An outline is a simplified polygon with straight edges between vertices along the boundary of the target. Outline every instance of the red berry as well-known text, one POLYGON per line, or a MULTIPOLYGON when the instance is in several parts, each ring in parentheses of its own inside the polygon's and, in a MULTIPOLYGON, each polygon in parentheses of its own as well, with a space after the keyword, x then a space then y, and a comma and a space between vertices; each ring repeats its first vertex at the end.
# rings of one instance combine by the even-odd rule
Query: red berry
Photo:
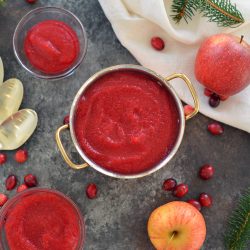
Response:
POLYGON ((28 187, 26 184, 21 184, 17 189, 17 191, 18 193, 23 191, 29 188, 28 187))
POLYGON ((209 195, 205 193, 201 193, 199 197, 200 204, 205 207, 210 207, 212 204, 212 197, 209 195))
POLYGON ((221 101, 224 101, 228 99, 230 97, 228 96, 220 96, 222 95, 219 96, 221 101))
POLYGON ((206 88, 204 90, 204 95, 209 97, 214 93, 212 91, 206 88))
POLYGON ((7 190, 11 190, 14 189, 17 183, 17 179, 16 176, 12 175, 9 175, 6 180, 5 183, 5 184, 7 190))
POLYGON ((4 164, 7 160, 7 155, 3 153, 0 153, 0 165, 4 164))
POLYGON ((33 187, 37 186, 37 181, 36 176, 35 176, 31 174, 26 174, 28 175, 24 176, 24 180, 25 184, 29 187, 33 187))
POLYGON ((21 163, 23 163, 27 161, 28 157, 28 151, 25 149, 19 149, 15 154, 15 158, 16 162, 21 163))
POLYGON ((64 125, 68 125, 69 123, 70 116, 68 115, 67 114, 64 118, 63 123, 64 125))
POLYGON ((32 4, 36 2, 36 0, 26 0, 26 2, 32 4))
POLYGON ((201 209, 201 205, 199 201, 192 199, 190 200, 187 201, 187 202, 192 205, 199 210, 198 211, 202 210, 201 209))
POLYGON ((175 196, 180 198, 184 196, 188 193, 188 186, 185 184, 180 184, 176 186, 173 192, 174 196, 175 196))
POLYGON ((0 206, 2 206, 7 202, 8 198, 5 194, 1 193, 0 194, 0 206))
POLYGON ((214 167, 210 165, 206 164, 207 165, 204 165, 200 168, 199 173, 199 175, 202 179, 207 180, 213 177, 214 173, 214 167))
POLYGON ((89 183, 86 189, 86 194, 89 199, 94 199, 96 197, 97 193, 97 187, 94 183, 90 183, 90 185, 89 183))
POLYGON ((154 49, 159 50, 159 51, 164 49, 165 45, 164 41, 159 37, 153 37, 151 40, 151 44, 154 49))
POLYGON ((163 184, 162 189, 166 191, 171 191, 176 187, 177 183, 175 179, 171 178, 167 179, 166 179, 163 184))
POLYGON ((216 94, 214 93, 210 96, 209 101, 209 105, 214 108, 218 106, 219 106, 220 102, 220 97, 216 94))
POLYGON ((207 128, 210 133, 214 135, 220 135, 224 132, 224 128, 219 123, 215 122, 211 123, 210 123, 207 128))
POLYGON ((194 108, 190 105, 185 105, 184 108, 184 112, 185 116, 189 115, 190 114, 194 111, 194 108))

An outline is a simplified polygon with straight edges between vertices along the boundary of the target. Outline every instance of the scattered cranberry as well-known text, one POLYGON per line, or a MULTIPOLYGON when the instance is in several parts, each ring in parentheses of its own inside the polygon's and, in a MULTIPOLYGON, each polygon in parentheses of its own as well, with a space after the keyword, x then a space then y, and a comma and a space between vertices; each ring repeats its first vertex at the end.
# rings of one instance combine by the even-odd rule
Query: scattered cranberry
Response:
POLYGON ((3 153, 0 153, 0 165, 4 164, 7 160, 7 155, 3 153))
POLYGON ((194 111, 194 108, 190 105, 185 105, 184 108, 184 112, 185 116, 189 115, 190 114, 194 111))
POLYGON ((28 175, 24 176, 24 180, 25 184, 29 187, 33 187, 37 186, 37 181, 36 176, 35 176, 31 174, 26 174, 28 175))
POLYGON ((86 189, 86 194, 89 199, 94 199, 96 197, 97 193, 97 187, 94 183, 90 183, 90 185, 89 183, 86 189))
POLYGON ((159 37, 153 37, 151 40, 151 44, 154 49, 159 50, 159 51, 164 49, 165 45, 164 41, 159 37))
POLYGON ((201 209, 201 205, 199 201, 192 199, 190 200, 187 201, 187 202, 192 205, 199 210, 198 211, 202 210, 201 209))
POLYGON ((9 175, 6 180, 5 183, 6 189, 9 190, 10 190, 14 189, 17 183, 17 179, 15 175, 9 175))
POLYGON ((204 90, 204 95, 209 97, 214 93, 212 91, 206 88, 204 90))
POLYGON ((18 193, 23 191, 29 188, 28 187, 26 184, 21 184, 17 189, 17 191, 18 193))
POLYGON ((202 179, 207 180, 213 177, 214 173, 214 167, 210 165, 206 164, 207 165, 204 165, 200 168, 199 175, 202 179))
POLYGON ((171 178, 167 179, 166 179, 163 184, 162 189, 166 191, 171 191, 176 187, 177 183, 175 179, 171 178))
POLYGON ((199 197, 200 204, 205 207, 210 207, 212 204, 212 197, 209 195, 205 193, 201 193, 199 197))
POLYGON ((220 97, 216 94, 214 93, 210 96, 209 101, 209 105, 214 108, 217 107, 220 103, 220 97))
POLYGON ((7 202, 8 198, 5 194, 1 193, 0 194, 0 206, 2 206, 7 202))
POLYGON ((175 196, 180 198, 184 196, 188 193, 188 186, 185 184, 180 184, 176 186, 173 192, 174 196, 175 196))
POLYGON ((26 2, 32 4, 36 2, 36 0, 26 0, 26 2))
POLYGON ((69 124, 69 120, 70 116, 68 115, 67 114, 64 118, 63 123, 64 125, 68 125, 69 124))
POLYGON ((15 154, 15 158, 16 162, 21 163, 23 163, 27 161, 28 157, 28 151, 25 149, 19 149, 15 154))
POLYGON ((210 123, 207 128, 210 133, 214 135, 220 135, 224 132, 224 128, 219 123, 215 122, 211 123, 210 123))

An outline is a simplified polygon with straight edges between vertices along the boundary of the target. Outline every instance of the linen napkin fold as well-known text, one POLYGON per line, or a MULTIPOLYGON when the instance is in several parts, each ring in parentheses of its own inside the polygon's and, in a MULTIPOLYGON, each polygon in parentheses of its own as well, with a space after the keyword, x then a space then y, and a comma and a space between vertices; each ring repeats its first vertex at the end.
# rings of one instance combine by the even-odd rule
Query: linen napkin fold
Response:
MULTIPOLYGON (((216 23, 208 22, 207 18, 203 17, 198 12, 187 24, 183 19, 180 24, 175 24, 171 17, 171 7, 172 1, 166 0, 99 0, 105 14, 110 21, 116 35, 124 47, 126 47, 137 60, 142 65, 155 71, 163 76, 167 76, 173 73, 183 73, 187 75, 194 85, 199 96, 200 104, 200 112, 206 116, 246 131, 250 134, 250 86, 236 95, 223 102, 216 108, 211 108, 208 104, 208 99, 203 93, 204 87, 197 82, 194 73, 194 68, 195 56, 202 41, 207 37, 213 34, 220 33, 231 33, 238 36, 244 35, 244 39, 250 44, 250 5, 249 1, 243 0, 233 0, 245 19, 245 23, 237 28, 226 28, 218 27, 216 23), (151 46, 150 41, 153 36, 159 36, 165 40, 165 47, 163 51, 156 51, 151 46)), ((170 82, 182 100, 192 106, 193 103, 191 96, 183 81, 178 79, 170 82)))

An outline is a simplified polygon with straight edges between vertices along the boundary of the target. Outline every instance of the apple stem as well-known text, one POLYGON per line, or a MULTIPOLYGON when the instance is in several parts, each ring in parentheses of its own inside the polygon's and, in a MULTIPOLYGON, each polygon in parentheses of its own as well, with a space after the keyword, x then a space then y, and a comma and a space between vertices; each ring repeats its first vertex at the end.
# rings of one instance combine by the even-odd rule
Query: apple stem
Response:
POLYGON ((243 41, 244 36, 242 34, 241 36, 240 43, 243 41))

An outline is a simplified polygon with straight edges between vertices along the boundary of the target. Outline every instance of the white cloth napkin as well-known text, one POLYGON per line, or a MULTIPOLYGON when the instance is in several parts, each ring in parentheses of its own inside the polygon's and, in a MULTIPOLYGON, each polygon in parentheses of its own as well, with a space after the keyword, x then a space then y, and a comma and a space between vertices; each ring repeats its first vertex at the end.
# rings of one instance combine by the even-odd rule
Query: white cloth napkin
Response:
MULTIPOLYGON (((245 0, 233 0, 242 14, 246 22, 238 28, 220 28, 214 23, 210 23, 207 18, 203 17, 197 13, 187 25, 183 19, 179 25, 174 23, 171 17, 171 7, 172 1, 167 0, 99 0, 104 12, 111 23, 115 33, 123 46, 127 48, 142 65, 155 71, 166 77, 174 72, 186 74, 195 86, 199 96, 200 102, 200 112, 206 116, 246 131, 250 133, 250 86, 238 94, 221 103, 217 108, 211 108, 208 104, 208 98, 203 95, 203 86, 198 83, 194 75, 194 62, 197 51, 202 41, 210 35, 223 32, 238 35, 244 35, 244 39, 250 44, 250 2, 245 0), (157 51, 152 48, 150 44, 150 39, 155 36, 159 36, 165 40, 165 49, 162 51, 157 51)), ((191 105, 193 104, 191 96, 185 84, 180 80, 173 80, 171 83, 182 100, 191 105)))

